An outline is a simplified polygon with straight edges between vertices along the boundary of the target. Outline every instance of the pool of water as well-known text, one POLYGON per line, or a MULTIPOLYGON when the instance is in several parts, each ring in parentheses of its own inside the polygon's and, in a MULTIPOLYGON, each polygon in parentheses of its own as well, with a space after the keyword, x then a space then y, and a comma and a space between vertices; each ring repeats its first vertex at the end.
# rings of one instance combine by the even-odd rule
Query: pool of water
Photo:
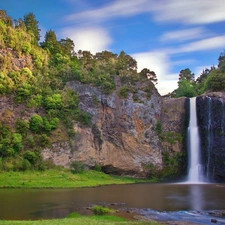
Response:
MULTIPOLYGON (((83 213, 85 208, 90 205, 102 203, 110 204, 115 203, 119 206, 129 208, 134 208, 143 214, 147 216, 153 215, 162 218, 167 215, 166 219, 170 220, 182 219, 182 214, 186 221, 188 217, 192 218, 197 217, 204 217, 204 212, 215 210, 225 210, 225 184, 164 184, 160 183, 158 184, 143 184, 121 185, 114 185, 91 188, 61 189, 0 189, 0 197, 1 201, 0 208, 0 219, 12 220, 33 219, 39 219, 62 218, 66 216, 71 212, 75 211, 83 213)), ((225 218, 221 217, 218 219, 225 222, 225 218)), ((212 213, 207 220, 213 219, 212 213)), ((204 222, 203 224, 208 224, 204 222)))

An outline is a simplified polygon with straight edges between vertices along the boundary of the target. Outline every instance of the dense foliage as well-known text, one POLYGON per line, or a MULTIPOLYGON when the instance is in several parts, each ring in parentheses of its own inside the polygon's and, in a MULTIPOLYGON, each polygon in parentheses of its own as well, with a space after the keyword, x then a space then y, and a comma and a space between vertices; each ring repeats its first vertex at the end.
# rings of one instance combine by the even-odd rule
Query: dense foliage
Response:
POLYGON ((189 97, 193 97, 202 94, 206 92, 210 92, 225 91, 225 51, 223 52, 222 52, 218 59, 218 65, 217 67, 211 66, 210 70, 209 68, 204 69, 199 77, 195 80, 194 74, 193 74, 189 68, 180 71, 178 84, 178 88, 174 91, 175 97, 183 97, 181 96, 189 97))
POLYGON ((75 44, 69 37, 59 40, 53 30, 48 30, 45 35, 43 42, 40 43, 40 30, 34 14, 29 12, 23 16, 25 17, 14 20, 8 16, 5 10, 0 10, 0 97, 6 96, 11 99, 13 99, 15 104, 22 105, 23 110, 32 110, 37 113, 32 113, 29 119, 23 119, 17 115, 13 121, 7 119, 12 117, 14 112, 6 109, 0 119, 0 170, 16 170, 38 169, 42 170, 50 167, 50 164, 42 162, 41 153, 41 149, 50 146, 53 141, 56 134, 68 140, 75 135, 71 121, 76 121, 85 126, 90 125, 91 115, 78 109, 79 99, 77 93, 65 87, 66 81, 75 80, 101 88, 104 93, 108 94, 115 89, 114 77, 117 75, 121 77, 123 87, 120 92, 121 96, 126 97, 129 90, 129 85, 133 82, 149 78, 152 82, 157 83, 156 73, 146 68, 140 73, 137 72, 137 61, 123 51, 118 55, 108 51, 99 52, 94 55, 88 51, 80 51, 75 52, 75 44))

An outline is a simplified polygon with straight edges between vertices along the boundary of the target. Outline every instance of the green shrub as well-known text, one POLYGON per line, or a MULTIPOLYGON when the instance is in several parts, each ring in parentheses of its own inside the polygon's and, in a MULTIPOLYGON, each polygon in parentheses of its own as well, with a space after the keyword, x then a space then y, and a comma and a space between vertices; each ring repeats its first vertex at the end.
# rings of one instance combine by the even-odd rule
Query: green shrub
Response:
POLYGON ((96 171, 100 171, 98 172, 102 171, 102 169, 101 165, 96 163, 94 166, 94 170, 96 171))
POLYGON ((158 119, 155 130, 158 135, 162 133, 162 125, 160 121, 158 119))
POLYGON ((29 128, 29 123, 26 121, 18 118, 16 121, 15 128, 16 126, 16 131, 24 136, 26 136, 27 133, 29 128))
POLYGON ((2 170, 3 166, 2 158, 0 156, 0 172, 2 170))
POLYGON ((81 111, 77 114, 76 119, 84 125, 89 125, 91 120, 91 115, 90 114, 86 112, 81 111))
POLYGON ((32 169, 31 168, 31 164, 27 159, 23 159, 21 163, 20 170, 24 171, 32 169))
POLYGON ((4 159, 3 166, 3 170, 8 172, 9 171, 13 171, 14 167, 12 162, 5 160, 4 159))
POLYGON ((29 100, 27 104, 27 107, 31 108, 32 107, 36 107, 37 108, 41 107, 42 103, 42 96, 39 94, 35 95, 32 95, 32 96, 29 100))
POLYGON ((119 94, 121 97, 126 98, 127 98, 129 90, 130 89, 126 86, 122 86, 124 87, 121 87, 119 94))
POLYGON ((50 141, 47 135, 46 134, 42 134, 40 137, 40 143, 41 147, 46 147, 50 145, 50 141))
POLYGON ((43 118, 40 116, 36 114, 32 116, 30 120, 30 129, 36 133, 38 133, 42 131, 43 129, 43 118))
POLYGON ((13 133, 12 136, 12 141, 13 149, 17 152, 21 151, 24 148, 22 142, 22 135, 18 133, 13 133))
POLYGON ((4 156, 9 157, 16 155, 15 154, 15 150, 12 148, 11 147, 7 148, 4 152, 4 156))
POLYGON ((81 173, 85 170, 85 166, 82 162, 78 161, 73 161, 70 166, 72 173, 76 174, 77 173, 81 173))
POLYGON ((95 215, 104 215, 114 212, 114 210, 109 208, 96 205, 92 207, 92 211, 93 211, 95 215))
POLYGON ((26 138, 26 141, 25 139, 27 147, 32 148, 35 146, 35 140, 33 136, 32 135, 28 135, 26 138))
POLYGON ((38 157, 37 156, 35 152, 31 151, 29 151, 29 150, 25 152, 23 156, 23 158, 28 160, 31 164, 34 164, 36 161, 38 157))
POLYGON ((76 212, 74 212, 70 213, 70 214, 65 217, 67 218, 78 218, 82 216, 80 214, 76 212))
POLYGON ((45 98, 45 105, 46 109, 60 109, 62 105, 62 96, 59 94, 54 94, 45 98))

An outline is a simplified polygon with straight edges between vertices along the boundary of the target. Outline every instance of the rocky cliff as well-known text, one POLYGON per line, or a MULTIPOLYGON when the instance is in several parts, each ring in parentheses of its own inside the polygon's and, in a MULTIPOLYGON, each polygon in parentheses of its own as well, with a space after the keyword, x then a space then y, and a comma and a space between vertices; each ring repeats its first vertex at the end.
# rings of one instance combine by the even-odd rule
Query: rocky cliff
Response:
POLYGON ((209 181, 224 182, 225 178, 225 165, 224 167, 225 159, 225 94, 220 92, 215 93, 210 93, 206 95, 198 96, 197 99, 197 107, 198 123, 200 134, 201 156, 202 164, 204 165, 203 169, 206 177, 209 181))
POLYGON ((105 172, 122 175, 145 176, 149 173, 149 168, 159 171, 168 166, 165 162, 165 155, 170 158, 177 157, 176 153, 181 152, 185 152, 183 135, 186 128, 187 98, 163 100, 150 80, 143 83, 136 83, 134 87, 130 87, 127 98, 121 97, 119 93, 122 86, 119 77, 115 77, 116 91, 109 95, 103 94, 99 88, 75 82, 69 82, 66 86, 71 88, 79 94, 80 101, 79 108, 84 111, 90 113, 92 117, 90 126, 83 126, 74 122, 74 129, 76 133, 76 137, 72 142, 72 148, 64 143, 63 148, 61 143, 56 143, 53 149, 47 148, 43 150, 43 155, 45 159, 51 159, 54 163, 66 166, 72 161, 76 160, 81 161, 92 168, 95 164, 100 164, 105 172))

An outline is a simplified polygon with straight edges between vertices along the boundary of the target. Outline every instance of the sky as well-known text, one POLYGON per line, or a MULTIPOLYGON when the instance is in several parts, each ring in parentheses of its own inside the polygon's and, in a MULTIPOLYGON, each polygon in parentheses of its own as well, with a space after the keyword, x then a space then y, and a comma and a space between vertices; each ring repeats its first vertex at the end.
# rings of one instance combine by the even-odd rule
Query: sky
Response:
POLYGON ((225 50, 225 0, 18 0, 0 0, 0 9, 6 10, 7 14, 14 19, 23 18, 25 14, 33 12, 38 23, 38 25, 41 30, 42 42, 44 39, 45 33, 51 29, 55 32, 58 40, 62 38, 69 38, 73 40, 75 45, 75 51, 81 50, 85 50, 89 51, 93 54, 106 50, 118 54, 122 51, 131 56, 137 61, 138 71, 147 68, 156 73, 158 80, 156 87, 161 95, 167 94, 177 88, 177 83, 179 76, 179 72, 183 69, 189 68, 195 75, 196 79, 204 69, 213 66, 217 66, 219 54, 225 50))

